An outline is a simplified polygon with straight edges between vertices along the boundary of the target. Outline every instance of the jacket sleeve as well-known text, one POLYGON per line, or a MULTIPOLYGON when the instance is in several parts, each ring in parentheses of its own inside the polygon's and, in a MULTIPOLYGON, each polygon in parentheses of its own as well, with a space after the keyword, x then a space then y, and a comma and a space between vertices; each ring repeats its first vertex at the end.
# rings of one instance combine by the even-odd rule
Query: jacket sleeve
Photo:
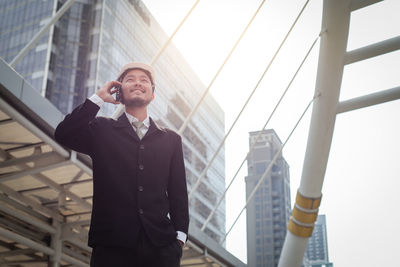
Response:
POLYGON ((184 163, 182 148, 182 144, 181 137, 177 135, 177 139, 171 163, 170 170, 170 174, 168 186, 168 196, 170 204, 170 214, 171 220, 174 226, 176 231, 180 231, 187 234, 189 225, 189 216, 188 199, 186 179, 184 163))
POLYGON ((73 150, 90 155, 92 138, 91 133, 89 126, 90 123, 95 117, 100 108, 96 104, 91 101, 87 99, 85 102, 73 110, 72 113, 68 114, 64 119, 57 127, 55 131, 55 137, 56 141, 65 146, 73 150))

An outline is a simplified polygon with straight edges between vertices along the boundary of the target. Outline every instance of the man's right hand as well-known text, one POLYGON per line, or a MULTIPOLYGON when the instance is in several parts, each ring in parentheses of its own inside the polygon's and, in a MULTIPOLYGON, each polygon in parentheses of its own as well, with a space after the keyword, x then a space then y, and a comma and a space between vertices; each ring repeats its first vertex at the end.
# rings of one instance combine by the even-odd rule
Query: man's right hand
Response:
POLYGON ((119 104, 120 102, 115 100, 115 98, 111 95, 115 94, 118 90, 119 89, 113 87, 120 86, 118 87, 122 86, 122 83, 118 81, 111 81, 106 83, 95 93, 99 96, 99 97, 103 99, 104 103, 105 102, 116 104, 119 104))

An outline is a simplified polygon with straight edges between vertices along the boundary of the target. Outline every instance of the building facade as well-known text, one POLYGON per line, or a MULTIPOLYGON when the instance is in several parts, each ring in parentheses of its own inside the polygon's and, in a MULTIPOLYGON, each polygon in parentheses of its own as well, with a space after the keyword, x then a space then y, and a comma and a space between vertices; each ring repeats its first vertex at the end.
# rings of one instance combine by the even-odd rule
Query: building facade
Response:
POLYGON ((331 267, 334 265, 329 262, 328 249, 327 235, 326 216, 324 215, 318 215, 317 221, 316 221, 312 236, 309 239, 305 256, 307 260, 304 266, 313 267, 331 267))
MULTIPOLYGON (((261 183, 254 196, 247 206, 247 258, 249 267, 270 267, 277 266, 283 244, 286 234, 287 224, 290 214, 290 185, 289 166, 281 154, 262 183, 261 183)), ((246 183, 246 197, 248 198, 251 193, 255 188, 271 163, 276 153, 279 153, 282 143, 274 130, 269 129, 261 132, 251 132, 249 140, 250 147, 254 145, 248 156, 248 175, 245 179, 246 183)))
MULTIPOLYGON (((103 83, 115 79, 121 67, 131 61, 150 62, 168 38, 141 0, 77 0, 68 10, 14 68, 37 90, 65 114, 69 112, 97 90, 103 83)), ((171 44, 154 65, 156 76, 156 98, 149 107, 150 116, 158 123, 174 130, 178 130, 191 109, 198 101, 205 87, 176 48, 171 44)), ((0 2, 0 56, 9 63, 66 1, 62 0, 5 0, 0 2)), ((183 146, 189 192, 224 137, 224 112, 212 97, 208 95, 183 133, 183 146)), ((225 189, 225 152, 222 148, 205 178, 190 201, 191 226, 200 227, 208 216, 225 189)), ((223 203, 205 230, 206 234, 218 241, 225 235, 225 203, 223 203)), ((107 103, 100 111, 100 115, 110 116, 114 112, 115 106, 107 103)))

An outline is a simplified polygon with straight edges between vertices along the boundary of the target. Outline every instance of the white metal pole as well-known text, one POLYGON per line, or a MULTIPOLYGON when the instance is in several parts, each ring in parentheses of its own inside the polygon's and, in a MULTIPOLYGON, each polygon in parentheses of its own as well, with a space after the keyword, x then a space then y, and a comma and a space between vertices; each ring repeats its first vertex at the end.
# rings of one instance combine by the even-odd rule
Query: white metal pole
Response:
POLYGON ((301 266, 308 240, 312 233, 314 224, 317 216, 321 197, 322 186, 327 164, 332 138, 343 72, 343 66, 347 43, 350 17, 350 10, 351 0, 324 0, 323 4, 322 31, 327 30, 321 37, 320 51, 315 92, 321 96, 314 101, 307 146, 306 153, 304 161, 302 177, 295 204, 290 220, 286 237, 280 258, 279 267, 292 267, 301 266))
POLYGON ((376 43, 360 48, 347 52, 346 55, 344 64, 349 64, 381 55, 395 51, 400 49, 400 36, 399 36, 389 39, 376 43))
POLYGON ((340 102, 337 108, 337 114, 350 111, 371 106, 388 102, 400 99, 400 86, 391 89, 387 89, 382 91, 370 94, 355 98, 340 102))

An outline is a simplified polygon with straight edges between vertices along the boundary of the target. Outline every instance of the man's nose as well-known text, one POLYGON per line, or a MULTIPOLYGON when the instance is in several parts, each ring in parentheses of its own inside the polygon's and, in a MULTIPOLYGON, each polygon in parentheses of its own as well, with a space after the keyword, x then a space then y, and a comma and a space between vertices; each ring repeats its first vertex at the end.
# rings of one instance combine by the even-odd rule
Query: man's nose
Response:
POLYGON ((135 80, 134 82, 134 86, 136 86, 140 85, 141 86, 142 85, 140 81, 141 80, 135 80))

